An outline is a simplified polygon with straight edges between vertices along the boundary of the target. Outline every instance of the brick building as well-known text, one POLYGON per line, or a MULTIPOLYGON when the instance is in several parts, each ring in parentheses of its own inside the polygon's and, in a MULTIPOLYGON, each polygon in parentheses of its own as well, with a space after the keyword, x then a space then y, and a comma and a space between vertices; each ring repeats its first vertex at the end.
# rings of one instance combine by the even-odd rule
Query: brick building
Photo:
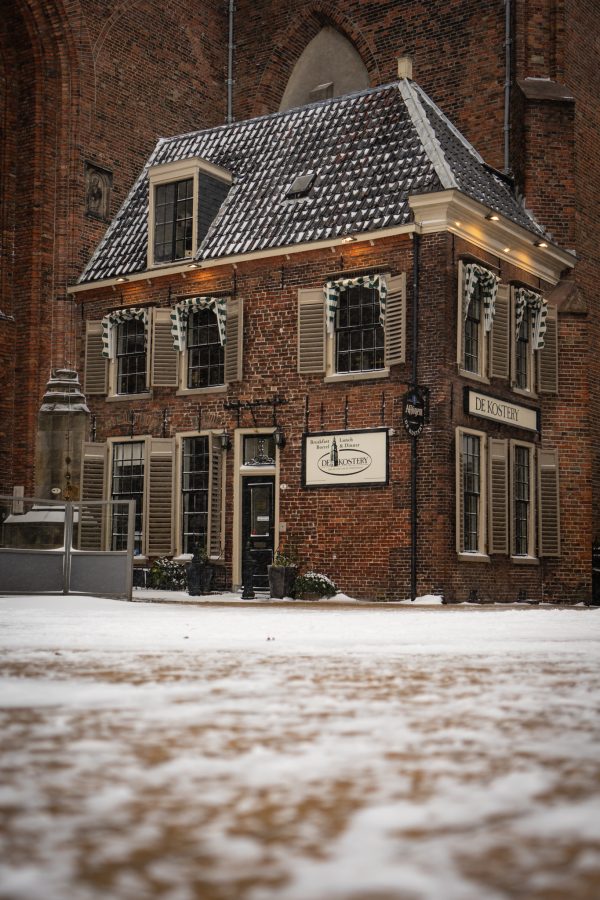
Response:
MULTIPOLYGON (((81 368, 83 341, 80 307, 68 293, 160 135, 188 132, 254 116, 395 79, 397 55, 413 56, 416 79, 489 165, 513 173, 517 192, 547 231, 547 243, 578 254, 575 267, 557 251, 561 266, 539 263, 521 268, 509 263, 498 246, 454 227, 420 236, 422 297, 441 295, 456 308, 458 262, 486 264, 513 293, 519 285, 543 293, 556 317, 559 383, 558 393, 537 394, 532 407, 541 410, 542 431, 530 441, 472 427, 496 441, 515 440, 558 451, 560 462, 561 558, 519 568, 528 574, 511 579, 507 593, 589 595, 591 543, 600 534, 600 402, 598 398, 600 309, 595 242, 599 204, 597 73, 592 62, 600 12, 591 0, 428 4, 426 8, 410 2, 238 2, 228 22, 228 3, 182 4, 166 11, 159 3, 121 4, 108 14, 104 3, 47 1, 6 5, 2 28, 3 59, 2 278, 0 350, 5 376, 1 404, 2 488, 33 490, 37 414, 52 367, 81 368)), ((439 481, 436 498, 420 499, 420 511, 433 504, 427 528, 419 522, 419 559, 431 561, 431 574, 418 587, 445 589, 448 594, 485 593, 503 568, 496 558, 487 575, 463 577, 449 551, 448 523, 456 506, 454 483, 446 476, 456 456, 453 444, 441 469, 432 435, 474 425, 473 418, 458 421, 465 381, 457 364, 456 335, 439 327, 441 306, 422 300, 419 328, 447 338, 442 359, 419 354, 419 382, 431 389, 431 420, 419 440, 419 489, 439 481)), ((407 484, 393 482, 407 468, 398 405, 412 374, 410 333, 404 362, 391 367, 389 387, 379 392, 379 422, 397 431, 389 439, 391 484, 377 501, 378 487, 360 488, 374 509, 394 510, 397 528, 371 556, 370 571, 349 556, 339 582, 364 593, 376 567, 390 572, 377 594, 388 595, 392 581, 406 584, 407 484)), ((135 303, 167 308, 166 296, 212 292, 232 296, 232 279, 254 278, 244 297, 249 309, 260 298, 273 301, 273 268, 252 259, 236 268, 190 272, 184 289, 179 274, 163 272, 160 282, 122 284, 112 298, 83 303, 86 316, 135 303)), ((293 270, 302 253, 278 264, 289 315, 300 288, 310 290, 326 275, 365 270, 395 277, 407 273, 406 314, 411 317, 412 244, 399 234, 392 251, 379 236, 375 243, 344 245, 317 264, 313 250, 305 272, 293 270)), ((376 422, 353 414, 376 389, 371 385, 312 385, 308 428, 375 427, 376 422)), ((328 508, 327 489, 308 491, 313 516, 298 537, 311 564, 324 566, 323 514, 328 508)), ((290 434, 280 458, 292 466, 300 422, 291 384, 276 417, 290 434)), ((170 412, 169 429, 191 428, 191 400, 181 395, 170 412)), ((332 527, 343 545, 349 529, 343 524, 354 504, 351 490, 340 500, 332 527)), ((153 418, 164 397, 158 386, 152 401, 143 400, 149 434, 163 435, 153 418)), ((265 370, 245 357, 244 378, 273 375, 275 362, 262 356, 265 370)), ((509 378, 480 391, 516 403, 509 378)), ((292 511, 300 461, 281 496, 292 511)), ((261 319, 246 310, 246 341, 253 341, 261 319)), ((503 444, 485 448, 502 472, 503 444)), ((356 543, 373 540, 367 526, 355 526, 356 543)), ((110 415, 96 411, 101 427, 109 428, 110 415)), ((123 419, 123 402, 107 400, 104 409, 119 408, 123 419)), ((228 468, 235 465, 239 448, 226 456, 228 468)), ((233 542, 227 559, 235 582, 233 542)), ((254 412, 267 430, 266 408, 254 412)), ((268 323, 255 342, 267 342, 268 323)), ((204 419, 209 430, 226 422, 204 419)), ((203 417, 217 414, 202 402, 203 417)), ((253 427, 244 412, 239 427, 253 427)), ((425 214, 411 208, 411 221, 425 214)))

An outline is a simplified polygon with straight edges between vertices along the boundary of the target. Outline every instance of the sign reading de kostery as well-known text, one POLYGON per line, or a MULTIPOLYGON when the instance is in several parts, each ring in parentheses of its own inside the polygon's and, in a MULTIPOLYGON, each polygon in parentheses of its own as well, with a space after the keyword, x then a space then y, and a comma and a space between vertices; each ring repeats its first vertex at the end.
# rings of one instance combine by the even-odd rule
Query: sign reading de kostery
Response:
POLYGON ((352 432, 323 432, 304 435, 303 460, 303 486, 308 487, 380 484, 388 483, 388 429, 377 429, 352 432))
POLYGON ((537 410, 504 400, 467 388, 465 392, 465 411, 470 414, 535 432, 539 432, 539 414, 537 410))

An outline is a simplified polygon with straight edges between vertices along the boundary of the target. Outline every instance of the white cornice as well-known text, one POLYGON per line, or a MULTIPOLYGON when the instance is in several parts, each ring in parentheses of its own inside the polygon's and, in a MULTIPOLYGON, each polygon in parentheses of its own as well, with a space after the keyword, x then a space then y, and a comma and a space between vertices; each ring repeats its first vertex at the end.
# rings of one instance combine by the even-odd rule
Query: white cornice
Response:
POLYGON ((537 277, 554 284, 558 281, 563 270, 574 266, 576 261, 575 254, 564 250, 549 242, 546 247, 537 247, 535 242, 543 238, 500 215, 496 222, 485 218, 491 212, 489 208, 456 190, 448 190, 443 192, 410 196, 409 203, 420 233, 425 234, 447 231, 498 257, 503 258, 537 277))

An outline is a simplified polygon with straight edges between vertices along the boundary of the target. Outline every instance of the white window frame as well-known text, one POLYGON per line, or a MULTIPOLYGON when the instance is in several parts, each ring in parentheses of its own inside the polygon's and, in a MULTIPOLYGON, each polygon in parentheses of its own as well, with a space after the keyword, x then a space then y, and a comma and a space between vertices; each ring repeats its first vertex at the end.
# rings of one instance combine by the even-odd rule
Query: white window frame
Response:
MULTIPOLYGON (((151 385, 151 364, 152 348, 151 344, 152 336, 152 308, 147 308, 146 335, 145 333, 146 351, 146 387, 143 392, 135 393, 127 393, 123 394, 117 393, 118 371, 118 363, 116 352, 114 358, 108 359, 108 390, 106 399, 109 401, 134 401, 140 399, 148 399, 152 397, 151 385)), ((118 328, 118 325, 112 327, 118 328)))
POLYGON ((201 171, 223 181, 228 184, 232 183, 232 176, 227 170, 198 157, 168 163, 161 164, 151 167, 148 172, 149 188, 148 223, 147 262, 147 269, 170 267, 180 264, 189 265, 198 248, 199 176, 201 171), (192 248, 190 256, 179 259, 155 262, 154 254, 155 191, 158 186, 180 181, 191 178, 193 182, 192 243, 192 248))
MULTIPOLYGON (((108 447, 107 476, 105 484, 106 500, 113 500, 112 490, 114 459, 114 446, 118 444, 140 443, 144 444, 144 482, 143 497, 141 555, 134 555, 135 563, 143 563, 148 560, 147 549, 147 522, 149 481, 148 476, 149 454, 149 435, 136 435, 132 437, 123 437, 119 436, 107 438, 106 443, 108 447)), ((106 547, 112 547, 112 516, 108 515, 106 519, 106 547)))
MULTIPOLYGON (((206 437, 209 441, 209 489, 207 527, 207 545, 210 541, 211 516, 210 505, 210 468, 211 438, 220 436, 222 432, 218 429, 203 429, 186 432, 178 432, 175 436, 175 474, 174 507, 175 512, 174 559, 181 561, 189 561, 192 557, 191 553, 183 554, 183 504, 182 500, 183 462, 183 443, 185 439, 201 437, 206 437)), ((219 528, 222 542, 225 534, 226 488, 226 469, 225 458, 221 467, 221 503, 219 528)), ((206 546, 210 559, 216 559, 210 556, 209 546, 206 546)))
MULTIPOLYGON (((206 387, 192 388, 187 386, 188 368, 188 355, 189 351, 188 347, 187 334, 186 335, 185 348, 180 353, 180 358, 178 374, 179 379, 177 391, 177 395, 183 395, 210 394, 226 392, 228 387, 225 377, 225 358, 226 346, 222 347, 224 358, 223 364, 224 368, 223 375, 223 383, 206 387)), ((211 310, 216 317, 214 310, 211 310)), ((187 324, 189 325, 189 319, 187 324)))
POLYGON ((537 469, 537 462, 534 444, 518 440, 510 440, 509 445, 509 513, 510 519, 509 524, 510 558, 512 563, 531 563, 535 564, 539 562, 536 551, 537 503, 536 493, 537 469), (527 553, 523 555, 515 553, 515 506, 516 502, 515 491, 515 451, 517 447, 525 448, 529 454, 529 515, 527 541, 527 553))
POLYGON ((456 532, 456 549, 459 560, 475 562, 491 562, 487 550, 488 506, 487 433, 468 428, 458 427, 455 434, 455 474, 456 496, 455 526, 456 532), (461 498, 463 490, 463 481, 461 475, 462 440, 464 435, 473 436, 479 438, 480 457, 479 461, 480 471, 480 483, 478 519, 478 551, 465 551, 462 545, 463 525, 461 514, 461 498))
MULTIPOLYGON (((354 372, 336 372, 336 329, 334 328, 333 333, 328 333, 325 322, 325 373, 324 382, 328 383, 332 383, 344 381, 355 381, 378 380, 388 378, 390 374, 389 365, 379 369, 365 370, 354 372)), ((384 327, 384 362, 386 357, 387 329, 384 327)), ((389 271, 381 274, 388 284, 390 277, 389 271)))
POLYGON ((516 381, 517 338, 516 333, 516 287, 511 284, 510 293, 510 379, 511 389, 514 393, 530 397, 537 397, 537 373, 539 366, 539 350, 533 351, 531 347, 532 336, 531 331, 531 311, 529 311, 530 332, 527 353, 527 387, 518 387, 516 381))
MULTIPOLYGON (((480 349, 477 372, 468 371, 465 367, 465 330, 466 320, 463 315, 463 298, 465 285, 464 276, 464 262, 460 259, 458 264, 457 317, 457 366, 459 374, 463 377, 485 384, 489 384, 490 333, 485 332, 484 323, 483 302, 478 329, 480 349)), ((485 268, 490 268, 486 263, 476 263, 485 268)))

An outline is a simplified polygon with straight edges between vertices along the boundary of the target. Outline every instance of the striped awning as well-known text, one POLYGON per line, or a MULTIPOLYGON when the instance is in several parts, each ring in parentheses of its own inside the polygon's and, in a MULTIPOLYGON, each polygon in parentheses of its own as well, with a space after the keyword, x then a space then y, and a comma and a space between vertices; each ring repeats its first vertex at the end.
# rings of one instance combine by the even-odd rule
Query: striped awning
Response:
POLYGON ((110 312, 102 318, 102 356, 108 359, 114 359, 116 354, 115 328, 124 322, 137 319, 144 323, 145 341, 147 345, 147 332, 148 314, 145 308, 130 307, 110 312))
POLYGON ((477 286, 481 287, 481 294, 484 312, 484 332, 488 334, 491 330, 495 312, 495 304, 500 278, 485 267, 474 263, 468 263, 464 267, 463 319, 467 318, 471 302, 477 286))
POLYGON ((526 307, 529 307, 531 314, 531 347, 532 351, 543 349, 545 343, 546 323, 548 311, 546 300, 537 292, 522 287, 517 289, 515 293, 516 327, 516 334, 518 338, 526 307))
POLYGON ((324 287, 326 307, 326 314, 327 332, 332 335, 335 330, 335 320, 341 291, 348 287, 362 286, 371 289, 377 290, 379 294, 380 313, 379 318, 380 324, 385 327, 387 288, 385 277, 380 274, 370 275, 327 282, 324 287))
POLYGON ((222 297, 198 296, 180 300, 172 309, 170 315, 174 349, 182 351, 186 348, 187 328, 189 317, 195 310, 204 309, 211 309, 216 315, 220 342, 223 347, 226 343, 226 325, 227 309, 226 298, 222 297))

